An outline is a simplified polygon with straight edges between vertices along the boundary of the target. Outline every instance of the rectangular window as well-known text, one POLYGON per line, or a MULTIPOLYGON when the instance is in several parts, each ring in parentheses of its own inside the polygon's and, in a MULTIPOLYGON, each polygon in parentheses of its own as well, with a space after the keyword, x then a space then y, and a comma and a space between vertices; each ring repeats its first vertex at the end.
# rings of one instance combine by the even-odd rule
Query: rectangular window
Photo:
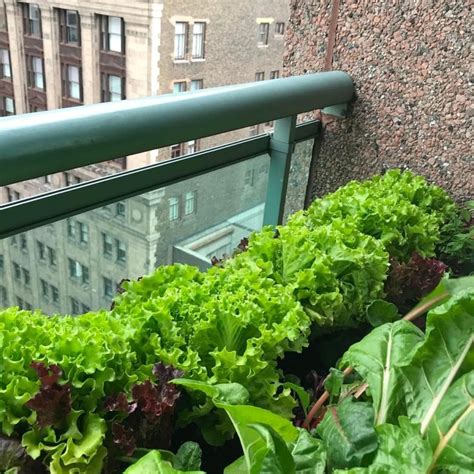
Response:
POLYGON ((190 191, 192 192, 187 192, 185 195, 185 215, 189 215, 195 213, 196 199, 196 192, 194 191, 190 191))
POLYGON ((75 239, 76 237, 76 222, 72 219, 67 219, 67 234, 71 239, 75 239))
POLYGON ((278 36, 284 35, 285 29, 285 23, 283 22, 277 22, 275 26, 275 35, 280 35, 278 36))
POLYGON ((111 257, 112 257, 113 253, 113 241, 112 237, 107 234, 103 233, 102 232, 103 252, 104 256, 111 257))
POLYGON ((28 250, 27 243, 27 239, 25 235, 24 234, 20 234, 20 248, 23 252, 27 252, 28 250))
POLYGON ((260 45, 268 45, 269 32, 269 28, 270 24, 268 23, 261 23, 259 24, 258 43, 260 45))
POLYGON ((253 186, 254 182, 254 176, 255 174, 253 169, 249 170, 247 170, 245 174, 245 180, 244 182, 246 186, 253 186))
POLYGON ((257 72, 255 75, 255 81, 263 81, 265 76, 265 73, 263 72, 257 72))
POLYGON ((62 64, 62 76, 63 96, 69 99, 77 100, 78 101, 82 100, 82 79, 81 68, 71 65, 62 64))
POLYGON ((71 311, 73 315, 81 314, 80 313, 80 305, 78 301, 74 298, 71 297, 70 299, 71 303, 71 311))
POLYGON ((120 202, 116 204, 116 215, 121 217, 125 217, 126 207, 125 209, 125 204, 121 202, 120 202))
POLYGON ((15 280, 20 281, 21 281, 21 269, 20 265, 19 265, 15 262, 13 262, 13 271, 15 280))
POLYGON ((74 10, 62 10, 58 10, 59 28, 60 38, 60 42, 65 44, 80 46, 80 20, 79 13, 74 10))
POLYGON ((182 144, 179 144, 171 146, 171 158, 176 158, 182 155, 183 153, 183 149, 182 144))
POLYGON ((101 32, 101 49, 105 51, 123 53, 125 52, 125 48, 124 23, 122 18, 110 16, 100 16, 101 32))
POLYGON ((175 26, 174 52, 174 59, 181 60, 185 59, 186 55, 187 32, 188 24, 183 22, 177 22, 175 26))
POLYGON ((196 80, 192 80, 191 83, 191 91, 195 91, 203 89, 203 81, 202 79, 198 79, 196 80))
POLYGON ((46 299, 50 298, 49 297, 49 286, 47 282, 45 280, 41 279, 40 278, 40 283, 42 296, 46 299))
POLYGON ((278 79, 280 76, 280 72, 279 70, 275 70, 270 72, 270 79, 272 80, 274 79, 278 79))
POLYGON ((64 182, 65 182, 65 186, 71 186, 73 183, 72 175, 71 174, 67 172, 63 172, 64 182))
POLYGON ((10 202, 18 200, 21 198, 20 193, 8 187, 6 187, 7 195, 8 202, 10 202))
POLYGON ((114 290, 113 288, 113 284, 111 279, 104 277, 103 278, 103 282, 104 296, 107 297, 113 297, 114 290))
POLYGON ((43 178, 44 185, 45 184, 51 184, 52 182, 52 175, 45 175, 43 178))
POLYGON ((205 39, 206 23, 202 22, 197 22, 193 24, 193 32, 192 55, 192 59, 203 59, 205 56, 205 39))
POLYGON ((4 258, 3 254, 0 254, 0 272, 3 272, 4 270, 4 258))
POLYGON ((0 79, 11 79, 11 70, 10 59, 9 50, 5 49, 0 49, 0 79))
POLYGON ((22 268, 23 278, 24 285, 29 286, 31 281, 29 269, 28 271, 26 268, 22 268))
POLYGON ((78 280, 84 284, 89 284, 89 268, 81 264, 77 261, 69 258, 68 260, 70 277, 78 280))
POLYGON ((116 258, 117 262, 125 263, 126 261, 127 254, 126 249, 126 244, 116 239, 115 241, 116 247, 116 258))
POLYGON ((0 116, 7 116, 14 115, 15 113, 15 108, 14 99, 10 97, 0 97, 0 116))
POLYGON ((8 297, 6 288, 4 286, 0 285, 0 304, 7 306, 8 303, 7 298, 8 297))
POLYGON ((78 222, 79 230, 79 241, 84 244, 87 244, 89 241, 89 229, 88 224, 78 222))
POLYGON ((36 242, 37 244, 38 258, 43 261, 47 260, 46 259, 45 245, 42 242, 38 241, 36 242))
POLYGON ((185 92, 186 90, 186 82, 184 81, 173 82, 173 93, 178 93, 185 92))
POLYGON ((30 56, 26 56, 27 72, 27 81, 29 87, 34 88, 41 90, 45 90, 44 83, 43 60, 41 57, 30 56))
POLYGON ((24 35, 31 36, 41 38, 41 13, 38 4, 28 4, 24 3, 22 6, 23 12, 23 17, 24 35))
POLYGON ((172 221, 177 220, 179 217, 179 199, 176 197, 174 197, 169 199, 169 220, 172 221))
POLYGON ((196 140, 191 140, 186 143, 187 149, 187 154, 191 154, 196 152, 199 151, 199 142, 196 140))
POLYGON ((102 102, 119 101, 125 99, 124 89, 125 91, 124 82, 125 82, 124 77, 107 74, 102 74, 102 102))
POLYGON ((90 312, 90 307, 86 305, 82 304, 81 303, 82 313, 86 313, 90 312))
POLYGON ((48 246, 47 248, 48 252, 48 260, 50 265, 52 266, 56 266, 57 261, 56 252, 54 249, 48 246))
POLYGON ((59 303, 59 292, 58 288, 52 285, 50 285, 51 294, 51 298, 53 303, 59 303))

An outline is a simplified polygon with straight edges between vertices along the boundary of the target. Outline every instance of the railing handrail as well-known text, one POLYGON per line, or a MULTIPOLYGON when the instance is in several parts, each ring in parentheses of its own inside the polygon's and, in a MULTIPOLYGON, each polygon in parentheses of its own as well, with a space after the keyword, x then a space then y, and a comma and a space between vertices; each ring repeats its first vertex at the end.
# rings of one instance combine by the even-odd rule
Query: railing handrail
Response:
POLYGON ((295 115, 324 107, 348 102, 352 99, 354 87, 351 77, 344 72, 334 71, 260 82, 222 87, 175 95, 171 94, 154 97, 91 105, 9 117, 0 120, 0 186, 104 161, 238 129, 257 124, 295 115))

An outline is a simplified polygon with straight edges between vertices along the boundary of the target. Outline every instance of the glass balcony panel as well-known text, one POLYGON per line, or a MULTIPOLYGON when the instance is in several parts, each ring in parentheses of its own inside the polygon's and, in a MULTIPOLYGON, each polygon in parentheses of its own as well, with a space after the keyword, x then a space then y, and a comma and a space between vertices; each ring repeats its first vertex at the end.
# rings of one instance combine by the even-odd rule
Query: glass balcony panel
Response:
POLYGON ((65 219, 0 241, 0 307, 16 305, 41 309, 45 313, 79 314, 85 311, 109 307, 121 279, 134 278, 151 273, 157 266, 178 262, 196 265, 203 270, 209 267, 212 257, 220 258, 230 255, 242 239, 262 226, 270 160, 267 154, 162 188, 65 219))

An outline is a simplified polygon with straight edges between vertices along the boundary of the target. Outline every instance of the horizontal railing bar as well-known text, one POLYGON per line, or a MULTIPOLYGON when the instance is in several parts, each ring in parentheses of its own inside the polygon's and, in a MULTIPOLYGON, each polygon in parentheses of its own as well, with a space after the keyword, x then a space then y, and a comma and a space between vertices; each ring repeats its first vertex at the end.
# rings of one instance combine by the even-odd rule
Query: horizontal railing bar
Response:
POLYGON ((268 152, 271 135, 267 134, 172 160, 100 178, 0 206, 0 239, 19 233, 65 218, 78 214, 163 187, 250 159, 268 152))
POLYGON ((353 83, 351 77, 343 72, 333 71, 217 88, 179 94, 169 94, 156 97, 98 104, 9 117, 0 119, 0 186, 75 168, 230 131, 349 101, 353 98, 353 83))
POLYGON ((303 123, 296 126, 295 135, 295 143, 315 138, 321 131, 321 121, 317 120, 308 121, 303 123))

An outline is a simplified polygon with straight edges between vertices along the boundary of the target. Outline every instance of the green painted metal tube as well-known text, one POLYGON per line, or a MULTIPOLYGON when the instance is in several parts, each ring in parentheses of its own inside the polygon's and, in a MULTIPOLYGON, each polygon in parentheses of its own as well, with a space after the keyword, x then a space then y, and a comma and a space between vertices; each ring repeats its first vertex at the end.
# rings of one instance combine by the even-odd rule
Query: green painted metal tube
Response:
POLYGON ((191 140, 213 135, 325 107, 350 101, 353 95, 353 81, 347 73, 334 71, 204 90, 176 95, 170 94, 156 97, 101 104, 16 116, 0 119, 0 186, 66 170, 191 140))

